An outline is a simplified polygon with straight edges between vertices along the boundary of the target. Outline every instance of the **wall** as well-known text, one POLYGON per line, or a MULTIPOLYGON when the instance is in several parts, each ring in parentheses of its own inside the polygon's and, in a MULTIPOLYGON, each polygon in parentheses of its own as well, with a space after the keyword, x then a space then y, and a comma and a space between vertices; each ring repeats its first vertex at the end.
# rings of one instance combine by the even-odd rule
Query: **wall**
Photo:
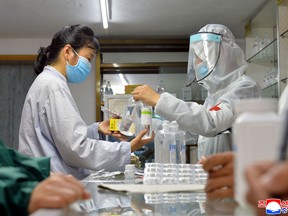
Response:
MULTIPOLYGON (((181 98, 181 89, 185 86, 186 76, 186 68, 162 68, 160 74, 141 74, 141 72, 138 74, 126 74, 126 77, 130 85, 141 84, 146 84, 151 86, 154 90, 161 80, 163 81, 165 87, 165 91, 176 94, 177 98, 181 98)), ((186 52, 143 52, 145 53, 137 52, 131 52, 121 53, 103 53, 103 63, 137 63, 170 62, 186 62, 188 58, 188 53, 186 52)), ((118 91, 118 93, 124 93, 124 87, 118 75, 116 74, 104 74, 103 79, 110 82, 112 86, 114 93, 118 91)))
MULTIPOLYGON (((84 83, 77 85, 69 85, 73 96, 77 104, 82 117, 87 124, 91 124, 96 121, 96 110, 95 87, 96 89, 95 80, 95 64, 93 62, 91 75, 89 77, 84 83)), ((38 38, 32 39, 0 39, 0 55, 11 55, 15 54, 20 55, 27 55, 36 54, 40 46, 47 46, 51 43, 51 39, 42 38, 38 38)))
MULTIPOLYGON (((87 124, 91 124, 96 121, 96 100, 95 93, 96 85, 95 80, 96 78, 95 65, 93 62, 91 75, 89 77, 84 83, 76 85, 74 84, 69 84, 72 94, 77 104, 82 117, 87 124)), ((20 55, 27 55, 36 54, 40 46, 46 46, 50 44, 51 40, 50 38, 33 38, 35 39, 27 38, 21 39, 0 39, 0 45, 1 49, 0 51, 0 55, 11 55, 15 54, 20 55)), ((182 88, 185 80, 185 74, 182 74, 181 78, 178 75, 178 79, 182 79, 179 83, 179 88, 182 88)), ((181 54, 181 58, 179 55, 179 59, 187 60, 187 54, 181 54)), ((241 47, 245 47, 245 44, 243 44, 243 40, 237 40, 237 41, 241 47)), ((180 94, 180 89, 176 94, 180 94)), ((173 88, 172 92, 176 92, 173 88)))

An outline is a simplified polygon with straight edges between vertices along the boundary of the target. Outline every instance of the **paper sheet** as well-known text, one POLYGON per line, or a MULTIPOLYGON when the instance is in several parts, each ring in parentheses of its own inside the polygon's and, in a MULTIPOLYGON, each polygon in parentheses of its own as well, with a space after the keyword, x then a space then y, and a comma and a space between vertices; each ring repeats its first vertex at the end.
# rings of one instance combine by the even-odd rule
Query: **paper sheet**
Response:
POLYGON ((98 185, 98 187, 115 191, 127 192, 132 193, 159 193, 178 192, 203 192, 204 190, 205 185, 197 184, 173 185, 156 185, 136 184, 100 184, 102 185, 98 185))

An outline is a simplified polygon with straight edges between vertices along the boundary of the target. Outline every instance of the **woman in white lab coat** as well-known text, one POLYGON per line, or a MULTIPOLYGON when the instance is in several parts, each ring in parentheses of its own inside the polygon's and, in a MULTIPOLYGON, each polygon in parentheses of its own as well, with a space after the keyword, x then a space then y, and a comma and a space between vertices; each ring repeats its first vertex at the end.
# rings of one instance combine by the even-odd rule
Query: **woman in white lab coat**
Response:
POLYGON ((137 137, 130 142, 115 142, 101 141, 99 137, 100 133, 108 134, 112 134, 108 129, 109 122, 105 121, 87 126, 81 117, 75 102, 68 87, 67 82, 72 83, 79 83, 85 80, 90 73, 92 60, 99 49, 99 45, 94 33, 89 27, 82 25, 75 25, 62 28, 59 32, 55 34, 50 45, 45 48, 40 48, 39 53, 34 65, 35 71, 38 75, 29 90, 23 107, 19 132, 19 151, 29 156, 33 157, 46 156, 51 157, 51 171, 71 174, 79 178, 84 176, 89 173, 88 169, 96 170, 103 169, 110 171, 118 170, 123 171, 126 164, 129 164, 131 160, 131 152, 150 142, 151 139, 140 140, 146 131, 142 131, 137 137))
POLYGON ((150 105, 155 106, 155 112, 165 119, 172 121, 176 120, 181 130, 188 131, 199 136, 198 143, 198 158, 219 152, 227 151, 231 150, 231 136, 230 132, 234 118, 233 106, 235 101, 241 99, 259 97, 261 96, 261 91, 259 85, 249 77, 245 75, 248 65, 245 60, 245 56, 241 48, 235 43, 235 39, 232 33, 226 26, 217 24, 209 24, 204 27, 196 34, 190 36, 190 45, 188 67, 187 86, 196 81, 208 91, 208 96, 203 105, 193 102, 186 102, 177 98, 166 92, 159 95, 146 85, 137 87, 132 93, 135 100, 140 100, 150 105))

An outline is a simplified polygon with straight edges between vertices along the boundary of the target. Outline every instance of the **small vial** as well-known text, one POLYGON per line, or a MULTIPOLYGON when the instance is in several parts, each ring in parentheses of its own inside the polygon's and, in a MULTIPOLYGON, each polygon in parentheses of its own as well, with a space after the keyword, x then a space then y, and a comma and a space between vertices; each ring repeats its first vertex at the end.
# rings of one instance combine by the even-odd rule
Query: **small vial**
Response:
POLYGON ((125 180, 128 181, 134 181, 135 179, 135 165, 133 164, 128 164, 126 165, 125 166, 125 170, 124 172, 125 176, 125 180))

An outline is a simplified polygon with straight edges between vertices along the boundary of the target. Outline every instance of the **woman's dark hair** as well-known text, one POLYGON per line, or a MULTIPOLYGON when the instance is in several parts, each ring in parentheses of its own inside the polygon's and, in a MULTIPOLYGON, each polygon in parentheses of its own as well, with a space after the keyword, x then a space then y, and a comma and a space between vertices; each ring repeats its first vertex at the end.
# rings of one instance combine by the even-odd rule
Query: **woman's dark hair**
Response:
POLYGON ((74 25, 68 26, 63 27, 60 31, 55 34, 50 45, 47 47, 42 47, 39 49, 37 58, 34 64, 34 70, 38 76, 42 72, 45 66, 52 63, 57 57, 60 51, 65 45, 70 44, 75 51, 77 51, 84 47, 88 47, 92 49, 97 53, 99 48, 99 44, 97 39, 94 35, 94 33, 92 29, 84 25, 74 25))

